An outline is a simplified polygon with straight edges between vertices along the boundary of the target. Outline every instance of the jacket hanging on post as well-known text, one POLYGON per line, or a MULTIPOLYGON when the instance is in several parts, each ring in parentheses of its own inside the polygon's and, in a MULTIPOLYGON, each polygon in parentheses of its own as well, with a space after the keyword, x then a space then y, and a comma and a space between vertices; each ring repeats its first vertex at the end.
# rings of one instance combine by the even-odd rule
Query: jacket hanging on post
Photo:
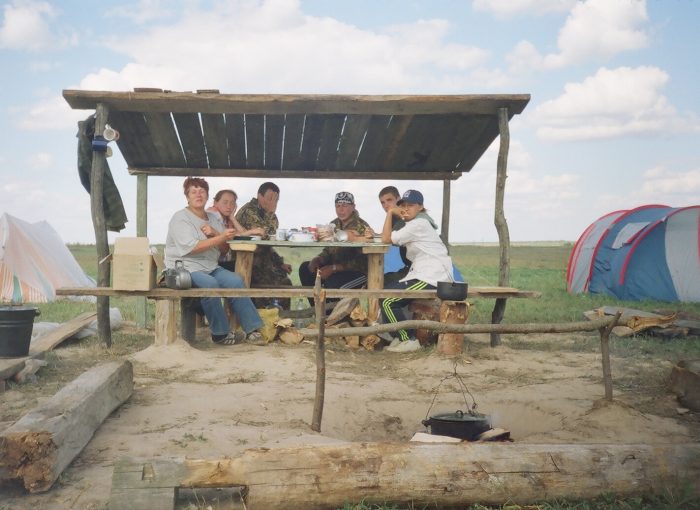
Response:
MULTIPOLYGON (((118 232, 125 228, 125 223, 128 221, 120 194, 114 181, 107 162, 103 183, 103 203, 106 229, 111 231, 118 232)), ((94 136, 95 122, 95 117, 93 113, 86 120, 78 122, 79 129, 77 134, 78 142, 78 169, 80 180, 84 188, 90 193, 90 179, 93 159, 92 140, 94 136)))

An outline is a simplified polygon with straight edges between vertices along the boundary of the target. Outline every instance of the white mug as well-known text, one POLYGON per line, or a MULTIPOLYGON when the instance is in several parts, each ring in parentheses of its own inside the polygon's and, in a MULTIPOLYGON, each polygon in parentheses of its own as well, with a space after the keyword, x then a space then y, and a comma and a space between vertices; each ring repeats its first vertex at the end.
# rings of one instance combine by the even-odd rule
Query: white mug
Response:
POLYGON ((118 131, 114 129, 108 124, 106 124, 104 129, 103 136, 107 141, 116 141, 118 140, 120 136, 118 131))

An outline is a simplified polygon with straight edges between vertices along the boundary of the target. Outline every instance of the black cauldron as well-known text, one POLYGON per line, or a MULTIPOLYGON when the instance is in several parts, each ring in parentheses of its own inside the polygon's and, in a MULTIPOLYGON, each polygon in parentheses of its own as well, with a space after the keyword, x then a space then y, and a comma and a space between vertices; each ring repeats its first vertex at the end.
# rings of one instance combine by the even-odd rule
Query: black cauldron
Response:
POLYGON ((473 441, 477 439, 480 434, 492 428, 491 427, 488 416, 474 412, 468 413, 459 410, 453 413, 446 413, 434 415, 427 419, 422 421, 423 425, 430 428, 431 434, 448 436, 473 441))
POLYGON ((462 301, 466 299, 468 290, 468 284, 464 282, 447 282, 442 281, 437 283, 437 295, 439 299, 443 300, 458 301, 462 301))

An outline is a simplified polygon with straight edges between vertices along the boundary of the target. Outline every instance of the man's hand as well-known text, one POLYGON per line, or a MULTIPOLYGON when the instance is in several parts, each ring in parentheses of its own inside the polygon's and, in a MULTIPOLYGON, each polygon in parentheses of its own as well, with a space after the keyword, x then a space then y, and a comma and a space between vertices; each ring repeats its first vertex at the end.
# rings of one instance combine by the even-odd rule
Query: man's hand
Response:
POLYGON ((335 273, 338 269, 337 265, 333 264, 329 264, 331 265, 326 265, 320 268, 319 270, 321 277, 323 281, 327 280, 331 275, 335 273))
POLYGON ((286 264, 286 263, 279 266, 288 274, 290 274, 292 270, 292 266, 290 264, 286 264))
POLYGON ((311 260, 308 266, 309 271, 314 275, 322 262, 321 258, 317 256, 312 259, 311 260))

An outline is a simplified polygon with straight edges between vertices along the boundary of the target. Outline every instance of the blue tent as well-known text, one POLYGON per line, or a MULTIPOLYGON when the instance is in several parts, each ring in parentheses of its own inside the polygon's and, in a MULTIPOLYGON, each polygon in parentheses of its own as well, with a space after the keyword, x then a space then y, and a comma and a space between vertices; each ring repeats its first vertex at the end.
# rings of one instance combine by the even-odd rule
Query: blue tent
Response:
POLYGON ((608 294, 624 300, 648 300, 700 302, 700 206, 677 208, 660 205, 646 205, 635 209, 610 213, 599 219, 586 229, 573 248, 567 273, 567 284, 569 292, 576 293, 591 292, 608 294))

